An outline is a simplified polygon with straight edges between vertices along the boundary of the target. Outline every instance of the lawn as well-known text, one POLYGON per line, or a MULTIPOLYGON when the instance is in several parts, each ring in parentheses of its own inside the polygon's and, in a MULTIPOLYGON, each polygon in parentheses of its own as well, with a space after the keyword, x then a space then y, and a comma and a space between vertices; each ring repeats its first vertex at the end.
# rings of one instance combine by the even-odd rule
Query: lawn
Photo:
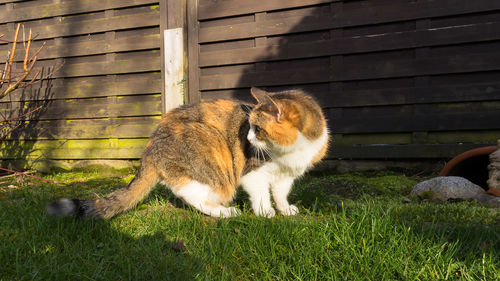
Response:
POLYGON ((107 221, 87 221, 49 217, 43 212, 48 202, 62 196, 69 197, 90 198, 103 195, 114 189, 125 185, 132 179, 133 175, 106 175, 95 172, 64 173, 42 176, 66 185, 14 178, 0 184, 0 280, 496 280, 500 274, 500 215, 498 210, 485 208, 472 202, 439 203, 412 198, 410 203, 402 203, 412 186, 424 178, 388 171, 384 172, 342 174, 322 173, 309 174, 296 183, 290 198, 300 209, 300 214, 294 217, 278 216, 269 220, 252 215, 245 194, 239 193, 234 204, 244 210, 242 216, 229 219, 216 219, 204 216, 185 206, 162 187, 158 188, 134 210, 107 221))

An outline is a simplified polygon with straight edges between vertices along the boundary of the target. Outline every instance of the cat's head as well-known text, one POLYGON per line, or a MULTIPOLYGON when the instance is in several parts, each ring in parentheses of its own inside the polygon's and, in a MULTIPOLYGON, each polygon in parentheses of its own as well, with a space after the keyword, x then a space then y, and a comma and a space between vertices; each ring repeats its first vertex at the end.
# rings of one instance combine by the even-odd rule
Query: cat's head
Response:
POLYGON ((319 137, 325 125, 324 119, 320 108, 313 99, 306 95, 280 94, 273 95, 263 90, 252 87, 251 92, 254 98, 257 100, 257 104, 249 115, 250 130, 247 137, 251 144, 258 148, 271 150, 280 149, 285 149, 292 146, 297 143, 298 138, 305 135, 309 139, 313 139, 319 137), (311 133, 317 135, 311 137, 311 133))

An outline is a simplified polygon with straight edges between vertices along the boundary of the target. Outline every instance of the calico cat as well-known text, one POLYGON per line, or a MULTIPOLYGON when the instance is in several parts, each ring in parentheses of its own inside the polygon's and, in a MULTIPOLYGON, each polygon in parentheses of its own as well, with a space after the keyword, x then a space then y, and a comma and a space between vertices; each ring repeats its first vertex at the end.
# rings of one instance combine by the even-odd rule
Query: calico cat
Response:
POLYGON ((139 172, 127 187, 118 190, 103 198, 91 200, 68 199, 64 198, 47 206, 47 213, 58 216, 75 216, 83 218, 109 218, 133 207, 148 194, 157 183, 161 183, 171 189, 175 195, 203 213, 215 217, 230 217, 240 214, 238 209, 226 206, 234 197, 237 187, 241 186, 249 195, 253 211, 260 216, 272 217, 276 214, 271 204, 271 193, 276 207, 284 215, 294 215, 298 213, 298 208, 288 203, 287 197, 295 179, 323 158, 327 151, 329 138, 325 119, 320 107, 313 98, 299 91, 269 93, 253 87, 250 91, 258 104, 252 105, 230 100, 220 100, 184 106, 172 110, 165 114, 146 147, 142 157, 139 172))

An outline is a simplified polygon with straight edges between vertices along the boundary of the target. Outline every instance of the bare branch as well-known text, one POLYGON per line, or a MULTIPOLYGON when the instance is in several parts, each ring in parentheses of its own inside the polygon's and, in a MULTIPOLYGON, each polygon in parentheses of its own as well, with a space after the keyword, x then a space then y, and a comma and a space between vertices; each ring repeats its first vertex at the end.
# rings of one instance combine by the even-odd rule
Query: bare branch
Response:
POLYGON ((36 56, 28 68, 28 69, 14 84, 10 84, 4 93, 0 94, 0 99, 4 97, 9 93, 16 89, 17 89, 30 73, 36 62, 36 56))
MULTIPOLYGON (((0 90, 6 82, 7 86, 6 89, 0 92, 0 99, 4 97, 14 90, 27 87, 38 81, 44 79, 44 77, 38 78, 42 70, 38 70, 28 83, 25 81, 31 73, 36 62, 39 54, 45 45, 45 41, 30 57, 31 44, 34 38, 31 29, 29 31, 28 40, 25 39, 24 26, 23 27, 23 43, 25 50, 23 65, 23 72, 20 72, 17 76, 12 70, 15 54, 17 47, 19 32, 21 25, 18 23, 12 44, 12 47, 9 55, 9 59, 6 63, 4 71, 2 72, 2 76, 0 80, 0 90)), ((49 75, 52 75, 52 71, 49 75)))
POLYGON ((5 78, 7 74, 8 63, 5 63, 5 68, 2 73, 2 76, 0 80, 0 89, 2 88, 4 83, 6 82, 5 78))
MULTIPOLYGON (((30 48, 31 44, 32 37, 31 28, 30 30, 27 45, 27 47, 25 43, 25 54, 23 66, 24 71, 27 71, 27 62, 30 48)), ((23 34, 24 36, 24 31, 23 34)), ((24 27, 23 28, 24 30, 24 27)))
POLYGON ((8 79, 8 84, 10 84, 11 78, 11 71, 15 53, 17 42, 17 40, 21 24, 18 24, 15 32, 13 45, 11 51, 10 58, 8 63, 8 67, 7 71, 8 71, 7 75, 8 79))
MULTIPOLYGON (((37 36, 33 34, 31 28, 26 37, 24 26, 22 26, 22 41, 19 41, 21 24, 18 24, 14 35, 13 41, 0 40, 0 42, 7 42, 12 44, 3 68, 0 72, 0 100, 16 89, 25 88, 35 83, 52 77, 53 73, 59 70, 60 66, 49 67, 46 75, 42 72, 44 68, 35 69, 38 59, 39 54, 45 46, 45 42, 32 54, 32 45, 33 41, 37 36), (23 44, 24 52, 22 67, 19 64, 19 70, 14 69, 15 63, 17 47, 21 42, 23 44)), ((46 106, 42 105, 26 113, 19 112, 19 116, 11 117, 3 116, 0 120, 0 144, 7 139, 17 130, 25 124, 25 118, 30 115, 46 106)), ((22 172, 10 170, 10 172, 22 174, 22 172)), ((14 115, 12 111, 10 116, 14 115)))
POLYGON ((43 42, 42 46, 28 59, 28 62, 33 60, 35 56, 36 57, 38 55, 43 48, 45 46, 46 42, 43 42))

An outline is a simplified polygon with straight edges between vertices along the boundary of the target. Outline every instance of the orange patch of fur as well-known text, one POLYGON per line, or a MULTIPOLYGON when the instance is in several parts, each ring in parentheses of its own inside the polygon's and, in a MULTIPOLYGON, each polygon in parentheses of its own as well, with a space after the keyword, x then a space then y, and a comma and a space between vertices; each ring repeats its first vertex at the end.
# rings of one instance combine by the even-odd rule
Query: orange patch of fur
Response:
POLYGON ((315 156, 312 161, 312 164, 314 164, 320 161, 326 156, 328 148, 329 141, 327 140, 323 146, 320 150, 315 156))
POLYGON ((165 184, 166 184, 170 187, 177 190, 180 189, 185 186, 190 182, 192 181, 192 179, 188 177, 174 177, 176 178, 170 177, 172 178, 164 179, 165 184))
POLYGON ((233 159, 232 155, 227 146, 224 143, 220 142, 213 145, 211 152, 211 157, 215 162, 218 167, 220 172, 228 175, 227 181, 228 179, 227 185, 234 185, 235 183, 233 172, 233 159))
POLYGON ((224 205, 231 201, 232 201, 236 192, 236 188, 233 186, 227 186, 223 188, 216 189, 217 194, 218 194, 220 199, 220 203, 224 205))
POLYGON ((173 133, 177 134, 181 134, 185 129, 185 128, 184 124, 175 123, 173 124, 168 124, 170 125, 169 127, 172 131, 173 133))
POLYGON ((210 201, 205 201, 204 204, 209 207, 216 208, 220 206, 210 201))
MULTIPOLYGON (((300 116, 296 110, 292 107, 282 103, 278 102, 277 103, 280 109, 283 114, 280 118, 280 121, 276 120, 276 117, 264 112, 262 113, 265 117, 265 122, 264 126, 260 126, 264 128, 272 142, 281 146, 288 146, 292 145, 296 142, 298 135, 297 125, 299 121, 300 116)), ((253 121, 251 116, 251 122, 253 121)))
POLYGON ((266 132, 268 133, 269 137, 272 142, 281 146, 288 146, 292 145, 296 142, 298 135, 298 130, 294 127, 292 123, 288 121, 281 121, 280 123, 274 122, 269 122, 265 128, 266 132))
POLYGON ((209 103, 201 104, 201 109, 204 120, 206 124, 216 128, 220 131, 225 131, 224 124, 220 122, 220 116, 228 114, 234 110, 234 106, 235 102, 230 100, 219 100, 209 103))
POLYGON ((150 185, 154 185, 158 182, 156 180, 152 181, 152 179, 156 179, 159 177, 158 176, 157 172, 153 169, 147 169, 143 171, 143 174, 130 185, 130 192, 127 194, 132 198, 143 198, 145 193, 149 192, 149 190, 153 187, 150 185))

